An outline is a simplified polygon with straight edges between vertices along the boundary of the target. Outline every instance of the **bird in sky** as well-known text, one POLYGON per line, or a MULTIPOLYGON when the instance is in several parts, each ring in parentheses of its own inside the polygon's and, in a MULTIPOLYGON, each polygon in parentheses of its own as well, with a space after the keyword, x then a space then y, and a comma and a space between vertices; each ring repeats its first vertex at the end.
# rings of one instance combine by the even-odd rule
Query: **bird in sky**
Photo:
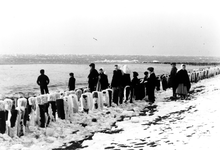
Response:
POLYGON ((93 37, 93 39, 97 41, 97 39, 93 37))

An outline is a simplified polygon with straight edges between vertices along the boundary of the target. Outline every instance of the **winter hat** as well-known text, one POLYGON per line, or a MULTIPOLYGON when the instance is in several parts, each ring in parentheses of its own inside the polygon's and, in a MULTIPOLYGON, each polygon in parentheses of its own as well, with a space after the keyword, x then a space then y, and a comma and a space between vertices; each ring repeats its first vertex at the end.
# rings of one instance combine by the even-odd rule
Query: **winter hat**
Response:
POLYGON ((148 71, 153 72, 154 70, 154 68, 152 67, 148 67, 147 70, 150 70, 148 71))
POLYGON ((139 75, 138 72, 133 72, 133 76, 136 77, 139 75))

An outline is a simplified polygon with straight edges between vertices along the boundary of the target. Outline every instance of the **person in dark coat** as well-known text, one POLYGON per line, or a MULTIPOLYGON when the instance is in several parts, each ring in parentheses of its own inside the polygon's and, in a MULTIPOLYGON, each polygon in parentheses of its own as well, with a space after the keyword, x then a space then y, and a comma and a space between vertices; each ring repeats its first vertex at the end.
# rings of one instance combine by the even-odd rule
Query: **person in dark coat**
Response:
POLYGON ((122 81, 123 87, 128 86, 132 85, 131 84, 131 81, 130 74, 126 73, 124 73, 122 79, 122 81))
POLYGON ((161 84, 160 86, 160 81, 161 81, 159 76, 156 76, 156 90, 159 91, 160 89, 161 84))
POLYGON ((147 94, 147 84, 148 76, 148 72, 146 70, 144 73, 144 77, 142 83, 144 84, 145 90, 145 97, 147 94))
POLYGON ((109 87, 108 76, 105 74, 103 69, 101 67, 99 70, 98 82, 96 91, 97 89, 97 91, 101 91, 107 89, 109 87))
POLYGON ((122 72, 119 68, 118 65, 115 65, 115 70, 113 71, 112 82, 111 80, 111 85, 113 92, 113 102, 118 105, 119 103, 122 104, 123 100, 123 92, 122 88, 123 90, 122 76, 123 76, 122 72))
POLYGON ((176 90, 177 86, 176 79, 177 68, 176 67, 176 63, 171 63, 172 67, 170 73, 168 83, 170 88, 171 86, 173 93, 173 98, 176 98, 176 90))
POLYGON ((147 87, 148 97, 150 104, 154 103, 155 101, 155 91, 156 83, 157 81, 156 76, 154 72, 154 68, 153 67, 149 67, 147 70, 149 71, 149 77, 147 81, 147 87))
POLYGON ((90 66, 90 72, 88 76, 88 86, 90 90, 90 92, 92 92, 96 90, 96 88, 98 80, 98 76, 99 76, 98 72, 95 68, 95 64, 93 63, 92 63, 88 66, 90 66))
POLYGON ((48 94, 49 93, 48 88, 49 87, 47 87, 50 81, 48 77, 48 76, 45 75, 44 73, 45 73, 44 69, 41 69, 40 71, 41 75, 38 77, 37 82, 37 83, 40 87, 41 94, 46 94, 44 93, 48 94))
POLYGON ((162 84, 162 88, 165 92, 168 87, 168 85, 167 78, 164 74, 160 76, 160 79, 162 84))
POLYGON ((69 91, 74 90, 75 90, 75 81, 76 81, 74 77, 74 74, 72 73, 69 74, 70 76, 68 84, 69 91))
POLYGON ((186 71, 186 67, 184 63, 183 65, 182 63, 181 68, 177 73, 176 76, 176 80, 178 87, 177 85, 176 93, 181 96, 181 99, 185 99, 188 93, 191 86, 187 70, 186 71))
POLYGON ((132 99, 134 96, 135 100, 140 100, 139 97, 140 99, 139 92, 140 79, 138 79, 138 75, 140 75, 136 72, 133 72, 133 78, 131 82, 131 101, 132 103, 132 99))

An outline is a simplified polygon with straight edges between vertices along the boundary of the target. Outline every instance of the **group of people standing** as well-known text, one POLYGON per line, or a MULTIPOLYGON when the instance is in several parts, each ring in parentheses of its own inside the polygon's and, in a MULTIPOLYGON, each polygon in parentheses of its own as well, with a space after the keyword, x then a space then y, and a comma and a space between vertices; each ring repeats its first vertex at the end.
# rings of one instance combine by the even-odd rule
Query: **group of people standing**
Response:
MULTIPOLYGON (((113 102, 117 104, 122 104, 124 100, 128 101, 133 102, 133 99, 143 99, 146 95, 150 103, 154 103, 155 99, 155 89, 157 86, 158 80, 154 72, 154 68, 152 67, 147 68, 147 71, 144 72, 144 78, 141 80, 138 76, 138 72, 133 72, 133 78, 130 77, 130 73, 126 72, 126 68, 123 70, 120 69, 118 65, 115 65, 115 70, 114 68, 112 79, 109 85, 108 77, 104 72, 103 68, 100 68, 98 73, 93 62, 88 66, 90 66, 90 72, 88 76, 88 87, 90 92, 97 91, 101 91, 106 89, 111 88, 113 92, 113 102)), ((183 99, 185 99, 190 88, 190 82, 186 67, 183 63, 181 66, 181 70, 177 70, 175 62, 171 64, 172 67, 169 76, 168 82, 168 86, 172 88, 173 94, 172 98, 174 99, 177 98, 177 93, 183 99)), ((50 93, 47 86, 50 82, 49 78, 45 74, 44 69, 40 70, 41 75, 37 78, 37 83, 40 87, 41 94, 50 93)), ((76 80, 73 73, 69 73, 70 76, 68 84, 68 88, 70 91, 75 90, 75 86, 76 80)))
POLYGON ((181 65, 181 69, 177 70, 176 65, 176 63, 171 63, 172 67, 169 77, 168 83, 170 87, 171 87, 173 91, 173 95, 172 98, 175 99, 177 98, 177 94, 180 95, 181 99, 185 99, 186 98, 188 93, 191 86, 191 85, 188 73, 186 69, 186 65, 184 64, 181 65))
POLYGON ((98 72, 95 68, 95 65, 96 64, 92 63, 88 66, 90 66, 90 72, 88 76, 88 86, 90 90, 90 92, 96 91, 100 91, 104 90, 108 88, 111 88, 113 92, 113 102, 117 104, 122 104, 124 99, 125 100, 130 100, 131 103, 133 100, 133 98, 138 99, 143 99, 148 94, 148 98, 151 103, 154 103, 155 99, 154 90, 155 92, 156 82, 156 76, 154 72, 154 68, 153 67, 149 67, 145 73, 145 77, 143 81, 142 81, 138 78, 138 74, 137 72, 133 72, 133 79, 131 79, 130 75, 131 74, 126 72, 126 65, 123 69, 125 70, 121 70, 118 65, 115 65, 115 70, 114 68, 112 79, 110 84, 109 84, 107 75, 106 75, 101 67, 99 70, 99 74, 98 72), (141 87, 142 84, 142 89, 141 87))

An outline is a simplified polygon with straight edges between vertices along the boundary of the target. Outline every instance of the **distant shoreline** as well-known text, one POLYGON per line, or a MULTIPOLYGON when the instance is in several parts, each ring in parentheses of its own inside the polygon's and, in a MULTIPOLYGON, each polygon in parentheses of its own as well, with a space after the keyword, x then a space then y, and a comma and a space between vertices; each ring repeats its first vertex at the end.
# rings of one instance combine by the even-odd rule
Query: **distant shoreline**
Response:
MULTIPOLYGON (((220 62, 174 62, 177 64, 182 64, 193 65, 197 66, 195 65, 201 66, 199 65, 204 66, 210 66, 208 65, 215 66, 220 65, 220 62)), ((153 64, 151 63, 156 64, 170 64, 173 62, 142 62, 144 63, 148 63, 153 64)))
POLYGON ((68 55, 0 55, 0 65, 13 65, 20 64, 18 65, 27 64, 89 64, 92 62, 98 64, 114 64, 118 63, 123 64, 137 64, 150 63, 169 64, 173 62, 176 62, 177 64, 182 63, 194 65, 220 65, 220 57, 214 57, 196 56, 198 57, 192 56, 157 56, 135 55, 75 55, 72 54, 68 55))
MULTIPOLYGON (((59 63, 61 62, 55 63, 38 63, 34 62, 36 63, 0 63, 0 65, 29 65, 42 64, 49 65, 47 64, 56 65, 62 64, 71 65, 86 65, 89 63, 59 63)), ((177 64, 184 64, 188 65, 201 66, 216 66, 220 65, 220 62, 174 62, 177 64)), ((143 62, 139 62, 135 63, 131 62, 107 62, 109 63, 103 62, 98 62, 95 64, 118 64, 116 63, 125 64, 170 64, 173 62, 149 62, 145 61, 143 62)))

